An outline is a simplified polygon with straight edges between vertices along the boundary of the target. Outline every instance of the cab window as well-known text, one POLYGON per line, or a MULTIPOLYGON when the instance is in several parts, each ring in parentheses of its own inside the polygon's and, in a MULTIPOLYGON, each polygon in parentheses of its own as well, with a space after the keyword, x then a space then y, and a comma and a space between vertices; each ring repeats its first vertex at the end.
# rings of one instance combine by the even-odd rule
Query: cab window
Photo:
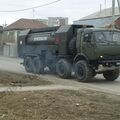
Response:
POLYGON ((95 36, 97 44, 98 43, 105 43, 106 41, 105 40, 106 38, 104 34, 102 33, 104 32, 95 32, 95 36))
POLYGON ((84 42, 91 42, 92 37, 92 33, 85 33, 84 36, 84 42))

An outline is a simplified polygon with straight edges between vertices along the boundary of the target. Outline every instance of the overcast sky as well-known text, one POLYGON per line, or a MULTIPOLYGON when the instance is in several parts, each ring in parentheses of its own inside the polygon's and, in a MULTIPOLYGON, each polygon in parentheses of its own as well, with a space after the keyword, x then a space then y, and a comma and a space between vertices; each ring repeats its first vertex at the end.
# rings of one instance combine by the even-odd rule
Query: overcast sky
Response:
MULTIPOLYGON (((9 24, 15 21, 20 18, 31 18, 31 19, 35 18, 39 18, 43 19, 49 17, 69 17, 69 23, 72 23, 72 21, 77 20, 83 17, 100 10, 100 4, 102 4, 102 9, 104 9, 105 7, 105 0, 62 0, 58 2, 51 5, 39 8, 37 8, 33 10, 24 11, 20 12, 16 12, 8 13, 0 12, 0 25, 4 24, 6 22, 8 24, 9 24)), ((13 10, 15 10, 27 8, 37 6, 51 2, 56 0, 0 0, 0 11, 13 10)), ((111 7, 111 1, 113 0, 106 0, 107 4, 106 7, 111 7)))

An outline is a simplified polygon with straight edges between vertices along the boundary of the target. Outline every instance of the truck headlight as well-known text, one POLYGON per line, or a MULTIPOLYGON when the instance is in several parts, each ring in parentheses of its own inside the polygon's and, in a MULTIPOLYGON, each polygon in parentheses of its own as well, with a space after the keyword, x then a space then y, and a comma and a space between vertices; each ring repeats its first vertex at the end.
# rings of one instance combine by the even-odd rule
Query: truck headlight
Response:
POLYGON ((22 45, 22 43, 24 42, 20 41, 20 45, 22 45))
POLYGON ((100 58, 103 58, 103 56, 100 56, 100 58))

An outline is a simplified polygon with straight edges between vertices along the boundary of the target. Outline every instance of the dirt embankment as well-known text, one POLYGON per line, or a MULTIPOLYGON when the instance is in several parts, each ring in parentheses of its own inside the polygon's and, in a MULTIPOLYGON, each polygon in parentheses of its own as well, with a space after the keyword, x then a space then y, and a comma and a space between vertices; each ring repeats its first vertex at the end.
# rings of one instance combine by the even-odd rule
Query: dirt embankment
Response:
POLYGON ((0 85, 3 86, 36 86, 43 85, 47 85, 54 84, 52 82, 45 80, 44 79, 39 77, 35 75, 29 75, 19 74, 8 72, 0 71, 0 85))
MULTIPOLYGON (((27 92, 19 93, 7 94, 0 99, 0 120, 120 120, 120 98, 119 96, 109 95, 106 94, 93 91, 87 91, 83 90, 79 91, 74 91, 62 90, 60 91, 47 91, 27 92)), ((0 93, 0 97, 1 95, 3 93, 0 93)))

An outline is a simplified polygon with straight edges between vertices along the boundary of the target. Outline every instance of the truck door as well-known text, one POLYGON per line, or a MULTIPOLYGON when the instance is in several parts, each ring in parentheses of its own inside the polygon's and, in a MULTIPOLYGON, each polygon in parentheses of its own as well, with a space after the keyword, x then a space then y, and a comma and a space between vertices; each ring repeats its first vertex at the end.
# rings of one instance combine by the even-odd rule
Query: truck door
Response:
POLYGON ((91 32, 87 32, 83 33, 84 34, 80 37, 82 37, 81 41, 82 40, 81 44, 82 42, 81 48, 82 46, 82 51, 81 49, 82 53, 83 53, 90 59, 92 59, 94 55, 95 51, 94 53, 95 48, 94 50, 94 44, 93 33, 91 32))

